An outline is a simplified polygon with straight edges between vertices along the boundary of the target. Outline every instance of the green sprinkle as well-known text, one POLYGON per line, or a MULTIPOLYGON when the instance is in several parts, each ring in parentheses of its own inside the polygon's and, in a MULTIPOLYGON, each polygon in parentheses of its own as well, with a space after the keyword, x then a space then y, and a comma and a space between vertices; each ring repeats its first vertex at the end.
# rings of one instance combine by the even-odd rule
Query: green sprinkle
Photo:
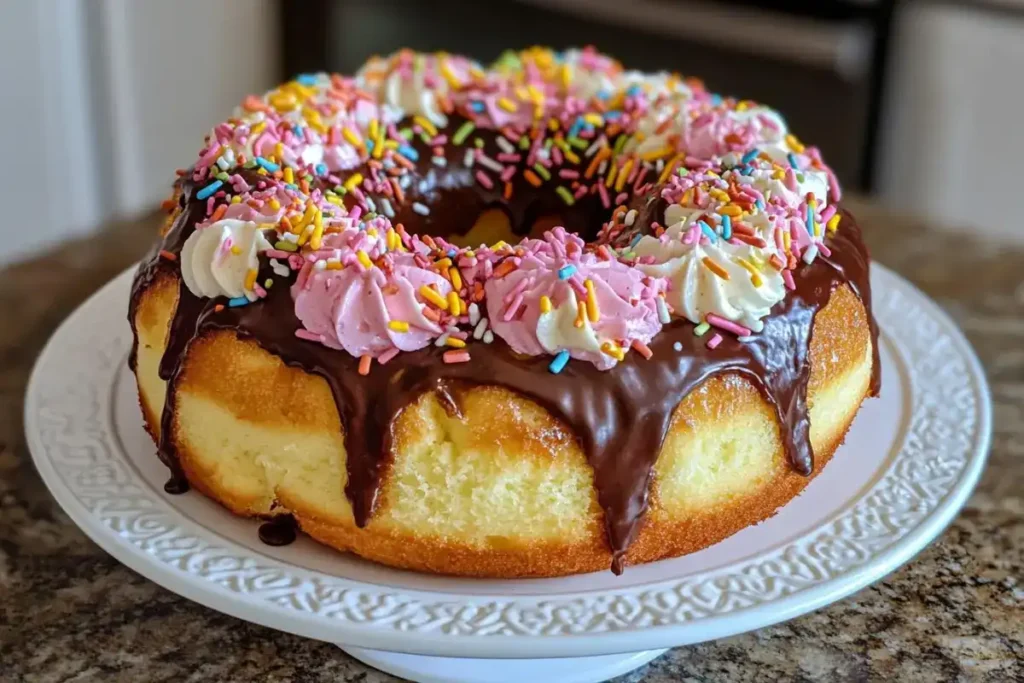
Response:
POLYGON ((624 147, 627 140, 629 136, 623 135, 618 137, 615 143, 613 150, 614 154, 616 155, 620 154, 623 147, 624 147))
POLYGON ((278 240, 274 245, 275 249, 291 252, 296 252, 298 248, 296 243, 291 242, 286 240, 278 240))
POLYGON ((225 172, 221 172, 217 174, 214 177, 224 182, 228 182, 231 180, 230 179, 229 175, 225 172))
POLYGON ((519 138, 518 145, 521 150, 525 150, 529 149, 530 145, 530 141, 528 137, 524 135, 519 138))
POLYGON ((408 141, 411 141, 414 135, 414 131, 410 127, 406 127, 399 131, 399 135, 408 141))
POLYGON ((535 163, 533 167, 537 174, 543 178, 546 181, 551 179, 551 175, 549 171, 545 167, 539 163, 535 163))
POLYGON ((578 137, 573 136, 567 139, 568 144, 577 149, 585 150, 588 146, 586 141, 578 137))
POLYGON ((474 139, 474 144, 476 148, 482 149, 484 146, 484 142, 482 138, 478 137, 474 139))
POLYGON ((571 206, 575 203, 575 199, 573 195, 566 187, 562 186, 558 186, 556 189, 556 193, 562 198, 566 205, 571 206))
POLYGON ((452 142, 457 145, 462 145, 475 128, 475 126, 471 121, 466 121, 461 125, 452 138, 452 142))
POLYGON ((334 189, 335 193, 340 196, 344 196, 349 191, 345 187, 341 185, 337 185, 334 189))
POLYGON ((703 322, 696 326, 694 330, 694 334, 699 337, 707 333, 710 329, 710 324, 706 322, 703 322))
POLYGON ((430 145, 432 138, 425 131, 420 133, 420 138, 425 145, 430 145))
POLYGON ((274 283, 274 280, 270 278, 267 278, 264 282, 264 287, 267 289, 273 288, 272 287, 274 283))

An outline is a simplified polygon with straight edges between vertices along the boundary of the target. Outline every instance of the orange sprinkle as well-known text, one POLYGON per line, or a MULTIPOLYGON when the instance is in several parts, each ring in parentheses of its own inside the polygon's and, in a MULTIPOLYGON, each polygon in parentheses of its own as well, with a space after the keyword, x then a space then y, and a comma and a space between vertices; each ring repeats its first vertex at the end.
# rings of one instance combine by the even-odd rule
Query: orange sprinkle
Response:
POLYGON ((577 317, 574 322, 574 326, 578 328, 582 328, 587 317, 587 310, 585 301, 578 301, 578 308, 577 317))
POLYGON ((513 192, 513 187, 511 181, 506 181, 504 184, 503 198, 506 200, 510 200, 512 196, 513 192))
POLYGON ((176 261, 178 256, 171 252, 166 250, 160 250, 159 255, 166 260, 171 261, 176 261))
POLYGON ((729 280, 730 278, 729 273, 719 264, 708 256, 705 256, 702 260, 703 264, 716 275, 725 280, 729 280))
POLYGON ((218 313, 224 310, 225 306, 222 304, 216 304, 214 307, 214 313, 218 313))
POLYGON ((369 354, 361 356, 358 368, 359 375, 365 376, 369 374, 372 360, 371 356, 369 354))
POLYGON ((499 278, 503 277, 517 268, 516 264, 509 260, 505 260, 493 270, 492 277, 499 278))
POLYGON ((611 152, 607 147, 603 147, 600 151, 596 153, 590 164, 584 174, 584 177, 590 179, 596 172, 602 161, 611 156, 611 152))
POLYGON ((524 178, 532 185, 536 187, 540 187, 543 182, 541 178, 531 169, 525 169, 523 173, 524 178))

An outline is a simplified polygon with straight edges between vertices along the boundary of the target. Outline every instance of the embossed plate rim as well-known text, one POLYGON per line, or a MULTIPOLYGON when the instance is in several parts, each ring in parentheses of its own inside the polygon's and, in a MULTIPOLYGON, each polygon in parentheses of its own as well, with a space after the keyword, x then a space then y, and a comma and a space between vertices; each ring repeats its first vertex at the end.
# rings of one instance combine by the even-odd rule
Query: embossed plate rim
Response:
MULTIPOLYGON (((918 378, 926 382, 956 364, 972 411, 957 417, 973 426, 962 449, 938 453, 949 460, 946 486, 930 499, 915 494, 915 482, 908 480, 898 493, 913 521, 864 561, 775 597, 740 595, 695 615, 689 606, 666 607, 655 603, 694 592, 722 593, 735 583, 754 582, 767 561, 795 551, 854 513, 859 504, 882 493, 880 486, 901 464, 912 469, 937 466, 921 448, 916 460, 906 455, 907 438, 899 455, 886 459, 870 483, 822 525, 778 549, 697 575, 634 586, 604 594, 568 590, 562 595, 471 596, 377 585, 300 568, 254 552, 201 526, 154 492, 115 444, 109 377, 123 351, 116 345, 73 344, 86 329, 115 342, 125 334, 120 327, 95 325, 101 309, 120 317, 133 268, 124 272, 92 296, 61 325, 41 352, 29 382, 25 405, 25 431, 37 469, 63 509, 101 548, 132 569, 184 597, 226 613, 273 628, 353 646, 439 656, 527 658, 599 655, 677 646, 732 635, 793 618, 838 600, 885 576, 916 554, 946 527, 969 496, 983 469, 991 432, 991 407, 985 375, 967 340, 944 311, 899 276, 874 263, 872 278, 882 330, 906 361, 905 343, 933 344, 929 359, 943 362, 918 378), (105 460, 81 468, 91 476, 114 478, 97 484, 113 488, 112 498, 89 499, 88 488, 76 490, 65 475, 91 449, 105 460), (111 526, 120 513, 152 525, 162 557, 132 541, 111 526), (78 354, 109 363, 104 372, 81 381, 56 371, 78 354), (73 423, 83 408, 76 391, 92 391, 98 413, 84 431, 73 423), (183 553, 185 563, 202 554, 215 556, 203 576, 175 564, 183 553), (909 318, 935 329, 915 333, 922 338, 887 334, 890 327, 910 326, 909 318), (259 583, 260 597, 240 589, 237 581, 246 576, 259 583), (637 612, 633 623, 618 624, 631 609, 637 612), (157 533, 159 521, 172 524, 169 533, 157 533), (312 598, 295 587, 316 586, 312 598), (188 556, 191 542, 206 544, 188 556), (62 439, 71 433, 78 442, 62 439)), ((931 400, 946 411, 945 396, 925 393, 909 376, 907 389, 914 401, 931 400)), ((831 538, 837 552, 851 539, 831 538)), ((955 421, 931 425, 942 433, 955 421)), ((936 417, 926 412, 914 420, 936 417)))

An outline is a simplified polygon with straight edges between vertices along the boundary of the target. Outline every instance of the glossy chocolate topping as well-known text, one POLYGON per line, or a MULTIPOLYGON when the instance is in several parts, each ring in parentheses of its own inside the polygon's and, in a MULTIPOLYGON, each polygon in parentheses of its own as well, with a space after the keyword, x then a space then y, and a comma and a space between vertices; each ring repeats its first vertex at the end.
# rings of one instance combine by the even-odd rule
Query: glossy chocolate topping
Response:
MULTIPOLYGON (((300 326, 286 282, 279 282, 264 299, 248 306, 215 308, 218 300, 198 300, 181 285, 179 303, 170 327, 161 376, 169 382, 161 430, 160 458, 180 477, 171 435, 177 378, 191 339, 223 329, 251 339, 289 365, 324 378, 332 391, 344 432, 348 475, 346 490, 358 526, 364 526, 372 516, 392 446, 394 422, 403 409, 427 393, 435 391, 449 411, 458 414, 460 394, 468 386, 499 385, 543 405, 575 434, 593 470, 598 500, 604 514, 614 572, 622 572, 625 555, 647 511, 651 476, 676 407, 702 381, 717 374, 736 373, 754 382, 774 408, 787 456, 794 470, 806 476, 814 470, 807 407, 810 341, 815 313, 825 307, 836 287, 847 283, 862 300, 869 315, 874 354, 871 394, 879 390, 877 331, 871 311, 867 252, 854 218, 844 211, 840 230, 827 239, 833 256, 800 266, 794 274, 796 287, 766 318, 763 332, 744 343, 728 335, 715 350, 708 349, 690 323, 676 318, 652 341, 650 361, 633 352, 611 370, 601 371, 588 362, 571 361, 559 375, 548 372, 549 356, 518 356, 499 338, 492 344, 472 343, 470 363, 444 364, 440 347, 401 353, 385 365, 374 363, 366 376, 358 374, 358 358, 294 336, 300 326)), ((496 205, 508 212, 515 233, 527 233, 534 219, 559 207, 560 200, 528 186, 517 189, 510 201, 475 184, 471 174, 457 164, 449 164, 450 171, 427 165, 417 167, 418 179, 404 206, 416 200, 432 208, 429 217, 418 216, 402 208, 395 221, 402 221, 410 232, 445 234, 467 232, 482 209, 496 205)), ((566 226, 591 239, 608 213, 596 197, 589 197, 561 212, 566 226)), ((161 248, 176 255, 206 206, 190 200, 192 188, 188 180, 182 185, 183 211, 167 235, 161 248)), ((140 268, 133 287, 131 319, 134 325, 134 306, 158 269, 178 266, 154 253, 140 268)), ((652 202, 641 220, 643 230, 653 220, 664 220, 661 202, 652 202)))

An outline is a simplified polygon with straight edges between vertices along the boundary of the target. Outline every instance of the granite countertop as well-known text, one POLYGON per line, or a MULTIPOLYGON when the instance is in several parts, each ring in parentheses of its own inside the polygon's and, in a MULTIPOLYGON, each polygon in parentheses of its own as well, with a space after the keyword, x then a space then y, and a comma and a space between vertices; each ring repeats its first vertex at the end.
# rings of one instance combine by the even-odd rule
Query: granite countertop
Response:
MULTIPOLYGON (((790 622, 729 639, 673 650, 622 681, 910 680, 917 681, 1024 681, 1024 249, 993 245, 971 237, 936 232, 920 222, 857 205, 875 259, 903 274, 936 300, 961 324, 985 365, 994 397, 994 432, 990 460, 979 487, 955 522, 925 551, 884 580, 836 604, 790 622)), ((0 359, 0 681, 228 681, 394 681, 353 660, 336 647, 240 621, 183 599, 123 567, 86 538, 52 500, 30 461, 22 429, 23 394, 33 360, 52 331, 77 304, 141 255, 154 236, 156 218, 115 226, 100 235, 0 271, 0 359)))

